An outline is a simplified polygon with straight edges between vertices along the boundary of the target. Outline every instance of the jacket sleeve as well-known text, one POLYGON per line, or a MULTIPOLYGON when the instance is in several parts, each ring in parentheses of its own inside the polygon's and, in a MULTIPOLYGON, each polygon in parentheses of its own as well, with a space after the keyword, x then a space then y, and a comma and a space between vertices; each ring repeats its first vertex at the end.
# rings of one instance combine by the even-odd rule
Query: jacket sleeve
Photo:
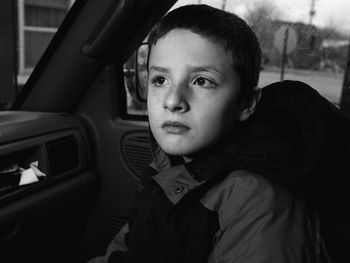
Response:
POLYGON ((292 263, 303 262, 307 263, 316 262, 316 239, 315 226, 312 217, 309 213, 304 204, 296 199, 286 190, 268 182, 262 177, 249 174, 240 174, 243 176, 229 176, 225 183, 226 185, 220 190, 216 189, 220 200, 220 204, 217 208, 219 219, 220 228, 215 237, 215 244, 209 258, 209 263, 275 263, 292 263))
POLYGON ((96 257, 88 261, 87 263, 107 263, 109 262, 109 258, 112 253, 116 251, 125 252, 127 252, 127 247, 125 243, 125 236, 129 231, 129 227, 127 222, 121 229, 109 245, 107 249, 107 251, 105 255, 96 257))

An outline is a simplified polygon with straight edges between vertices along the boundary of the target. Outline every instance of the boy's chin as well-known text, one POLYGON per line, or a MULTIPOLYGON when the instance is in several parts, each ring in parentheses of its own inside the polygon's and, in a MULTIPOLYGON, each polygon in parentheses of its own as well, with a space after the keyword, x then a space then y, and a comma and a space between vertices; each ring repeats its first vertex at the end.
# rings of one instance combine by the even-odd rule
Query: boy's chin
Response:
POLYGON ((165 153, 170 154, 168 155, 179 156, 183 156, 188 155, 188 152, 187 151, 175 149, 176 150, 172 149, 171 150, 163 149, 165 153))
POLYGON ((165 153, 174 156, 182 156, 189 160, 206 157, 206 156, 214 154, 219 149, 220 149, 219 145, 214 146, 210 145, 204 145, 206 146, 198 145, 191 145, 191 146, 184 144, 186 145, 178 144, 165 144, 161 145, 160 143, 160 146, 165 153))
POLYGON ((168 147, 161 147, 164 152, 169 155, 176 156, 181 156, 185 158, 185 160, 189 161, 198 158, 200 158, 208 153, 206 149, 202 150, 195 148, 183 147, 185 148, 178 147, 176 148, 172 147, 166 148, 168 147))
POLYGON ((187 147, 182 147, 176 146, 178 147, 171 146, 161 145, 162 150, 166 153, 170 155, 177 156, 185 156, 192 155, 194 151, 194 150, 187 147))

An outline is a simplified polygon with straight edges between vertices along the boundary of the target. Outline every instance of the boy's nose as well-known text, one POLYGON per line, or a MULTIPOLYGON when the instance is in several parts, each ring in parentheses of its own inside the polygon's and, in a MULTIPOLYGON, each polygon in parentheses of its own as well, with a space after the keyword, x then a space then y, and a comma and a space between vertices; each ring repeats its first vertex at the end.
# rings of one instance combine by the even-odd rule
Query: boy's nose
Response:
POLYGON ((169 111, 183 113, 189 110, 189 105, 187 99, 186 91, 183 88, 179 87, 174 87, 170 88, 169 93, 168 93, 164 103, 164 108, 169 111))

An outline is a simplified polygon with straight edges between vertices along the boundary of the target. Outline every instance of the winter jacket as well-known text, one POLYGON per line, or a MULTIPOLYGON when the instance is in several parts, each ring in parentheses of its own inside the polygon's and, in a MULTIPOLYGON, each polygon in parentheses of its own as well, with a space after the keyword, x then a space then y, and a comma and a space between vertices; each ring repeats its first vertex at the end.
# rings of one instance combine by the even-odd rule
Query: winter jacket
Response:
MULTIPOLYGON (((169 156, 162 151, 151 135, 151 143, 154 162, 144 175, 137 190, 135 201, 128 223, 120 231, 109 246, 106 255, 93 259, 89 263, 116 262, 233 262, 241 263, 284 262, 332 262, 326 247, 331 247, 333 254, 337 258, 340 238, 331 230, 329 217, 330 211, 338 218, 343 218, 343 211, 337 208, 345 194, 341 188, 335 189, 331 182, 328 189, 332 196, 325 197, 321 194, 326 188, 325 182, 332 176, 341 183, 344 176, 335 166, 333 174, 328 174, 330 161, 329 153, 325 154, 325 150, 339 150, 340 144, 332 133, 334 128, 349 128, 348 123, 335 108, 308 86, 299 82, 286 81, 263 88, 263 94, 256 113, 249 121, 240 124, 239 131, 227 144, 200 158, 185 164, 181 158, 169 156), (336 205, 324 207, 330 200, 337 201, 336 205), (324 140, 331 135, 327 140, 335 144, 330 145, 324 140), (326 243, 322 238, 326 235, 326 243), (333 127, 326 126, 333 123, 333 127)), ((338 161, 337 165, 347 165, 338 161)))

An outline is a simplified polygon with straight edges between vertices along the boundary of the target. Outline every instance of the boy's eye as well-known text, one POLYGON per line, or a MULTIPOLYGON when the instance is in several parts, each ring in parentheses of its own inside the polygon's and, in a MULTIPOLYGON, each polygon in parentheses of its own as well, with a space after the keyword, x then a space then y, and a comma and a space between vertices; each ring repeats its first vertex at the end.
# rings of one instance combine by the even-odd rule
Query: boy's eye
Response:
POLYGON ((214 82, 203 77, 199 77, 194 80, 193 84, 196 85, 207 88, 216 87, 216 83, 214 83, 214 82))
POLYGON ((168 82, 166 78, 162 76, 157 76, 153 78, 151 82, 154 86, 159 87, 167 84, 167 82, 168 82))

